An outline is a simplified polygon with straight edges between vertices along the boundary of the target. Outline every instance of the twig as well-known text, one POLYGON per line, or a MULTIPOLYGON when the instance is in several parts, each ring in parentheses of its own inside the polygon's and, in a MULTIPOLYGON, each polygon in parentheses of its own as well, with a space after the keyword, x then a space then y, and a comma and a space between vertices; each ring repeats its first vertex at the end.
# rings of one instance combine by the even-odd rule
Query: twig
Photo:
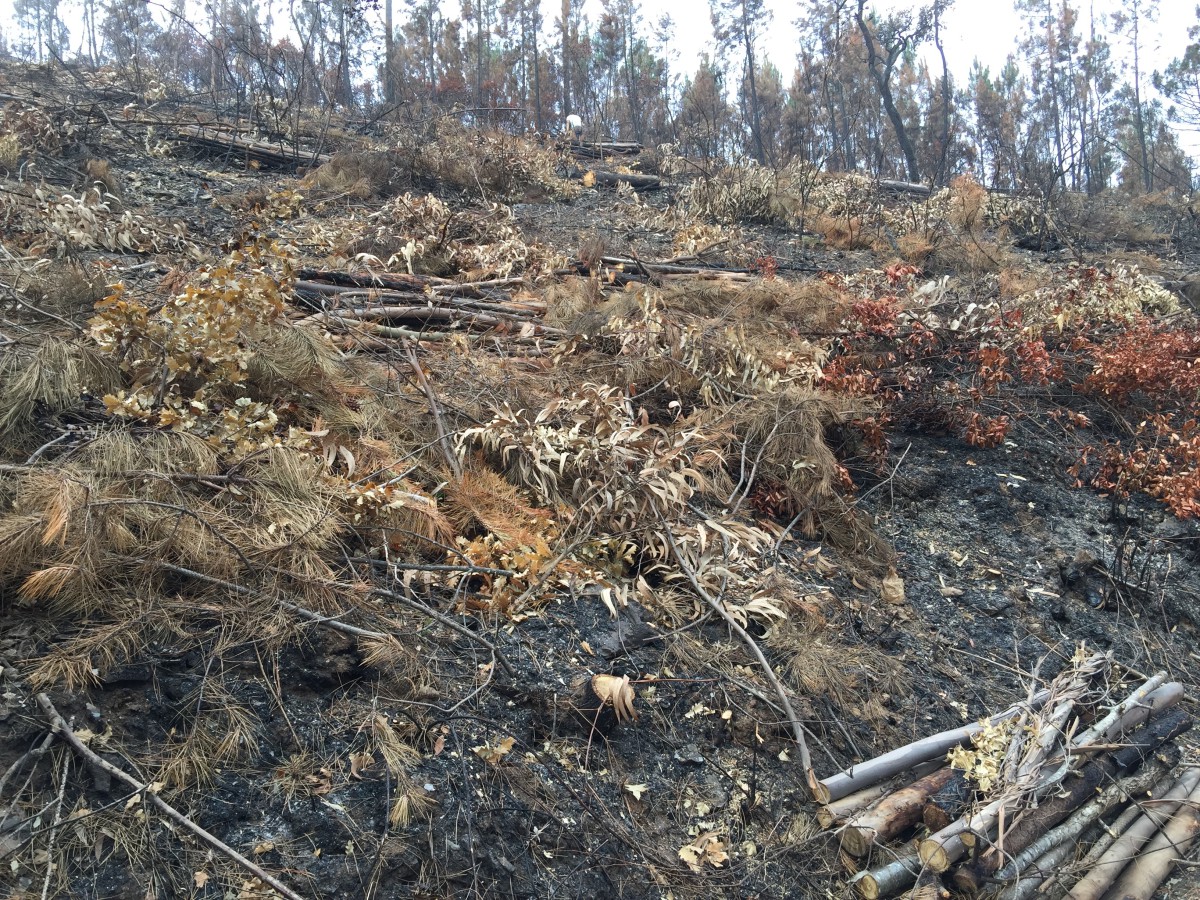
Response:
POLYGON ((45 693, 38 693, 36 698, 55 731, 68 743, 73 751, 93 766, 129 785, 173 821, 215 850, 226 856, 241 866, 288 900, 304 900, 304 898, 252 861, 244 856, 167 803, 146 785, 116 766, 96 754, 81 741, 59 713, 45 693))
POLYGON ((506 658, 491 641, 451 618, 416 600, 386 589, 375 587, 370 587, 371 593, 388 598, 434 619, 449 628, 463 635, 487 648, 510 676, 516 678, 516 672, 506 658))
POLYGON ((419 361, 411 345, 406 342, 404 346, 405 353, 420 386, 427 397, 437 430, 440 444, 447 463, 456 480, 461 482, 463 475, 461 465, 456 455, 453 451, 440 406, 431 386, 426 378, 419 361))
POLYGON ((413 571, 459 573, 511 577, 518 574, 515 570, 468 565, 440 564, 425 564, 354 556, 349 558, 350 562, 366 564, 381 568, 413 571))
POLYGON ((4 790, 9 780, 29 762, 37 759, 46 753, 55 738, 52 733, 46 735, 41 743, 21 756, 11 764, 0 779, 0 799, 2 799, 4 790))
POLYGON ((762 668, 768 681, 776 692, 793 732, 794 737, 799 749, 800 761, 810 790, 815 797, 821 799, 820 787, 813 767, 802 724, 794 710, 789 697, 758 644, 717 599, 713 597, 700 583, 697 575, 683 555, 666 520, 655 506, 654 510, 663 528, 663 533, 679 566, 696 592, 728 625, 745 643, 762 668))
POLYGON ((42 455, 54 446, 68 439, 73 436, 73 432, 66 431, 50 441, 42 445, 29 456, 24 465, 28 467, 33 465, 42 455))
POLYGON ((71 758, 70 754, 64 753, 63 757, 58 794, 56 799, 54 816, 49 835, 46 851, 47 858, 46 865, 46 871, 40 900, 46 900, 49 894, 51 880, 56 867, 53 856, 58 834, 58 829, 62 821, 62 810, 67 780, 67 772, 71 758))

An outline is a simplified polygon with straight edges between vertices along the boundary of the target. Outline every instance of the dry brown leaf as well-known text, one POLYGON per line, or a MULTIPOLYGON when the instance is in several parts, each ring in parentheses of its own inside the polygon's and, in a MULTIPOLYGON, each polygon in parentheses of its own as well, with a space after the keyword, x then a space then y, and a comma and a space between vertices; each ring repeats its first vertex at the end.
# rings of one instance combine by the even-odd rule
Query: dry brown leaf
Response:
POLYGON ((618 676, 606 674, 597 674, 591 679, 592 688, 596 695, 604 704, 612 707, 619 722, 631 719, 636 721, 637 714, 633 706, 636 695, 628 676, 618 676))
POLYGON ((473 748, 475 753, 486 762, 493 764, 499 763, 512 749, 515 743, 515 739, 511 736, 505 738, 493 745, 481 745, 473 748))
POLYGON ((880 596, 886 602, 893 605, 899 605, 904 603, 906 599, 904 581, 897 573, 894 568, 888 570, 887 576, 882 581, 880 587, 880 596))
POLYGON ((728 844, 718 836, 717 832, 704 832, 690 843, 680 848, 677 855, 695 872, 701 872, 705 864, 715 867, 721 867, 729 858, 726 849, 728 844))

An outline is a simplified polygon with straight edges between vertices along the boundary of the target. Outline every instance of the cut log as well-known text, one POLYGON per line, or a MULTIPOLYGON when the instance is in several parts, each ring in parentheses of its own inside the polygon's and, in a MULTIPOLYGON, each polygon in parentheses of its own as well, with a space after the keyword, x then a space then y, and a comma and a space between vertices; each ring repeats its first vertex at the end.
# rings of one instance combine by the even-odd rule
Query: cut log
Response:
MULTIPOLYGON (((1048 896, 1062 896, 1063 890, 1059 884, 1069 884, 1078 879, 1080 872, 1086 872, 1133 823, 1141 814, 1141 809, 1135 801, 1128 806, 1110 825, 1101 824, 1102 831, 1082 859, 1072 866, 1071 871, 1060 870, 1044 882, 1040 892, 1048 896)), ((1156 785, 1152 797, 1161 797, 1174 784, 1175 776, 1168 776, 1161 785, 1156 785)))
POLYGON ((952 778, 938 791, 927 799, 922 811, 922 820, 931 832, 939 831, 963 815, 974 793, 974 789, 961 770, 954 769, 952 778))
MULTIPOLYGON (((980 722, 968 725, 927 737, 857 765, 821 781, 819 786, 824 795, 823 802, 834 801, 932 759, 939 757, 967 741, 982 729, 980 722)), ((994 725, 1015 717, 1027 706, 1023 702, 987 720, 994 725)), ((1044 690, 1034 696, 1030 704, 1035 708, 1043 705, 1050 693, 1044 690)))
POLYGON ((861 857, 867 854, 875 842, 886 843, 896 838, 916 825, 921 819, 922 809, 929 796, 947 784, 953 776, 953 770, 946 766, 920 779, 910 785, 886 796, 872 808, 855 816, 846 824, 841 833, 841 847, 850 854, 861 857))
POLYGON ((1200 769, 1192 769, 1187 771, 1163 798, 1146 803, 1142 815, 1116 839, 1090 870, 1066 895, 1069 900, 1098 900, 1108 889, 1127 864, 1155 834, 1189 796, 1195 792, 1200 782, 1200 769))
POLYGON ((865 900, 885 900, 896 895, 912 886, 916 881, 922 869, 922 864, 916 856, 910 854, 896 859, 885 865, 861 872, 852 877, 849 882, 865 900))
POLYGON ((1033 875, 1023 875, 1018 881, 1001 892, 997 900, 1026 900, 1039 890, 1054 871, 1072 856, 1076 848, 1074 841, 1067 841, 1053 846, 1034 861, 1033 875))
POLYGON ((620 184, 627 184, 636 191, 648 191, 657 190, 662 187, 662 180, 657 176, 628 173, 621 173, 599 170, 595 170, 590 173, 594 178, 594 184, 598 186, 614 188, 620 184))
POLYGON ((423 292, 426 287, 442 280, 426 276, 391 273, 373 273, 360 275, 337 271, 302 268, 296 272, 302 283, 317 283, 338 286, 345 288, 389 288, 394 290, 423 292))
POLYGON ((1001 798, 991 802, 969 817, 962 817, 943 829, 920 842, 918 853, 923 863, 935 872, 944 872, 965 855, 968 845, 964 838, 967 833, 987 833, 994 829, 1007 798, 1001 798))
POLYGON ((1159 716, 1166 710, 1178 704, 1184 693, 1183 685, 1177 681, 1164 684, 1158 679, 1165 679, 1165 673, 1159 673, 1144 684, 1128 698, 1090 728, 1076 737, 1072 743, 1072 747, 1081 747, 1096 743, 1107 743, 1119 739, 1120 735, 1133 729, 1149 719, 1159 716))
POLYGON ((1200 784, 1196 784, 1185 801, 1179 806, 1174 815, 1134 860, 1129 865, 1111 890, 1111 896, 1116 900, 1149 900, 1166 878, 1177 859, 1185 857, 1200 831, 1200 784))
POLYGON ((837 824, 841 824, 856 814, 872 806, 888 792, 888 785, 882 783, 865 789, 833 803, 824 805, 818 809, 817 818, 823 828, 829 828, 837 824))
POLYGON ((882 190, 893 193, 897 193, 925 197, 931 196, 931 188, 926 185, 917 183, 886 179, 879 181, 879 186, 882 190))

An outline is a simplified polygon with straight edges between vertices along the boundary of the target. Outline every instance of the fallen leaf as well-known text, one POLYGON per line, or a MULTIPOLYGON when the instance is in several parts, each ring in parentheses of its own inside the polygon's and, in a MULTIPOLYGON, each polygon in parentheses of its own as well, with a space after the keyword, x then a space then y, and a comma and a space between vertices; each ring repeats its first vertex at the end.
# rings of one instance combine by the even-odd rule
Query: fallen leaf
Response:
POLYGON ((497 764, 511 751, 516 740, 512 737, 507 737, 493 745, 483 745, 473 748, 475 753, 482 759, 491 764, 497 764))
POLYGON ((369 751, 363 751, 350 754, 349 758, 350 766, 350 774, 352 778, 361 779, 361 772, 366 769, 372 766, 375 762, 373 754, 369 751))
POLYGON ((628 719, 637 720, 637 714, 633 707, 633 702, 636 696, 628 676, 618 676, 606 674, 598 674, 593 676, 591 682, 593 690, 598 698, 605 704, 613 708, 618 722, 628 719))
POLYGON ((728 860, 727 845, 715 832, 705 832, 690 843, 680 848, 677 855, 695 872, 702 872, 704 863, 714 867, 719 867, 728 860))
POLYGON ((904 582, 894 569, 889 569, 887 576, 882 580, 880 588, 880 596, 886 602, 893 605, 899 605, 904 603, 906 598, 904 582))

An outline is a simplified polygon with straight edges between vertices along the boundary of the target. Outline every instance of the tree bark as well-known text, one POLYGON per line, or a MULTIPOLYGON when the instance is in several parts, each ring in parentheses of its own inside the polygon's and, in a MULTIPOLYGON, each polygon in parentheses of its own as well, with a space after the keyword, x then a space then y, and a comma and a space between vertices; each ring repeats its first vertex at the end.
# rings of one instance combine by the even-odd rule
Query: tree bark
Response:
POLYGON ((928 799, 924 805, 922 812, 922 820, 931 832, 937 832, 949 825, 964 814, 974 790, 961 770, 954 770, 954 774, 950 781, 928 799))
POLYGON ((897 47, 887 48, 887 56, 883 58, 865 16, 865 0, 858 0, 856 18, 867 51, 869 72, 879 91, 886 113, 895 133, 905 159, 909 180, 913 182, 921 182, 920 168, 913 143, 896 105, 891 89, 890 80, 895 64, 907 42, 903 42, 897 47))

